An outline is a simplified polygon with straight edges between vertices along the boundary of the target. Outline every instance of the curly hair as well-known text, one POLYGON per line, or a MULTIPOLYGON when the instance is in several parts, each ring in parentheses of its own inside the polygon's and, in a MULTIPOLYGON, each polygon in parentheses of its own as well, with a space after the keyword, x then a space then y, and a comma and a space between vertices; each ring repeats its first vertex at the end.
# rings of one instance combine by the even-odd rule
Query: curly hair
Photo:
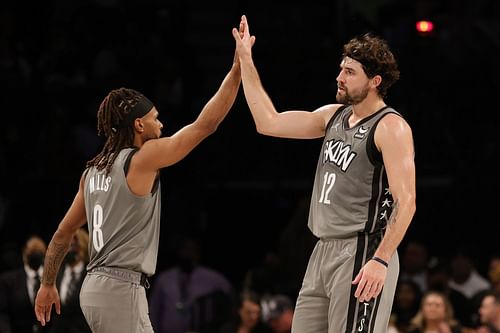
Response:
POLYGON ((131 112, 134 107, 144 96, 140 93, 132 89, 126 88, 120 88, 111 91, 104 99, 100 105, 97 114, 98 122, 97 127, 99 136, 104 135, 107 139, 101 152, 86 163, 86 168, 94 166, 99 170, 106 169, 106 173, 110 172, 113 164, 120 150, 124 148, 128 148, 133 146, 134 134, 132 123, 126 123, 127 115, 131 112))
POLYGON ((363 69, 368 77, 372 79, 375 75, 379 75, 382 77, 382 81, 377 88, 380 96, 385 97, 389 88, 399 79, 400 73, 394 56, 390 50, 387 42, 379 37, 374 36, 369 33, 354 38, 344 45, 342 58, 349 57, 361 63, 363 69))

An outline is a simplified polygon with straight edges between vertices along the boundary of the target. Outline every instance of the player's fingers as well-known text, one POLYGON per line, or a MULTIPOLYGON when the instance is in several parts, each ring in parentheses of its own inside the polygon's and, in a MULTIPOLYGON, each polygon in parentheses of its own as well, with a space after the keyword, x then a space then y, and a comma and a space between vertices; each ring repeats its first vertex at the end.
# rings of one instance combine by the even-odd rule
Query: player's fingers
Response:
POLYGON ((240 35, 237 29, 235 28, 233 28, 232 31, 233 36, 236 41, 242 40, 241 39, 240 35))
POLYGON ((50 305, 46 307, 45 314, 45 321, 48 322, 50 321, 51 312, 52 308, 52 305, 50 305))
POLYGON ((359 298, 362 294, 364 290, 366 285, 366 281, 362 279, 361 279, 355 292, 354 296, 357 298, 359 298))
POLYGON ((378 283, 374 282, 369 287, 365 288, 366 290, 366 294, 364 298, 366 301, 370 301, 372 298, 376 297, 376 295, 378 287, 378 283))
POLYGON ((251 36, 251 46, 253 46, 255 42, 256 38, 255 36, 251 36))
POLYGON ((57 314, 60 315, 61 311, 61 305, 60 300, 57 300, 55 303, 55 309, 57 314))
POLYGON ((244 31, 245 35, 250 36, 249 29, 248 21, 247 20, 245 15, 243 15, 241 20, 243 25, 244 25, 244 31))
POLYGON ((360 302, 369 301, 371 298, 371 293, 372 283, 367 282, 362 292, 360 297, 359 298, 360 302))
POLYGON ((45 316, 43 312, 43 307, 36 305, 35 307, 35 311, 37 319, 42 325, 43 327, 45 324, 45 316))
POLYGON ((362 271, 360 271, 352 282, 352 284, 358 284, 360 282, 362 275, 362 271))
POLYGON ((383 285, 382 283, 377 283, 377 284, 376 288, 374 292, 374 296, 372 297, 376 297, 381 293, 383 285))

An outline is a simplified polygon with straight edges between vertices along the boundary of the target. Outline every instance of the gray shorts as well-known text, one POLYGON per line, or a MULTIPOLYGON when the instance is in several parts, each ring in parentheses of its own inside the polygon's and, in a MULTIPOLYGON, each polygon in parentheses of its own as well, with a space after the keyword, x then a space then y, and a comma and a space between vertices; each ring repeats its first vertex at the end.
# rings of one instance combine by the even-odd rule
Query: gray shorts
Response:
POLYGON ((144 287, 138 284, 104 275, 100 273, 88 273, 83 283, 80 293, 80 304, 84 315, 93 333, 136 333, 143 332, 152 333, 153 331, 149 316, 148 304, 144 287))
POLYGON ((386 333, 390 315, 399 272, 399 261, 397 253, 390 260, 386 279, 382 292, 377 298, 361 304, 354 296, 357 285, 352 285, 352 282, 365 262, 372 257, 380 241, 380 236, 370 236, 360 233, 358 237, 345 239, 339 239, 319 240, 312 252, 297 300, 292 327, 292 333, 306 333, 310 332, 321 333, 386 333))

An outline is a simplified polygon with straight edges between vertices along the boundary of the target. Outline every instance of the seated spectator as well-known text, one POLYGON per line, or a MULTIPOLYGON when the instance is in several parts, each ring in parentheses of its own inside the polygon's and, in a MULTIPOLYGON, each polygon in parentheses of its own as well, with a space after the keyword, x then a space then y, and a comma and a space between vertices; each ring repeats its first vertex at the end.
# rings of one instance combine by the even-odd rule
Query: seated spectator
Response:
POLYGON ((429 291, 437 291, 443 293, 450 302, 453 308, 455 319, 463 326, 470 328, 475 327, 475 317, 474 302, 456 289, 451 288, 450 283, 451 276, 450 267, 448 260, 442 258, 439 260, 434 261, 432 265, 430 265, 428 272, 428 285, 429 291))
POLYGON ((221 305, 225 295, 226 304, 230 304, 231 285, 224 275, 217 271, 200 264, 200 249, 198 241, 194 238, 187 237, 182 241, 177 251, 177 261, 176 265, 159 273, 152 286, 150 297, 150 314, 153 327, 156 333, 183 333, 191 331, 198 331, 203 327, 211 322, 217 322, 226 318, 216 318, 220 309, 225 307, 221 305))
POLYGON ((413 280, 420 288, 420 290, 423 294, 427 289, 427 272, 429 260, 429 255, 427 246, 422 242, 415 240, 410 240, 403 249, 401 259, 401 268, 400 279, 409 280, 413 280))
POLYGON ((500 292, 500 254, 496 254, 492 256, 491 257, 489 262, 488 271, 488 279, 489 281, 492 285, 492 289, 496 290, 500 292))
POLYGON ((450 275, 449 287, 459 292, 469 299, 471 299, 479 292, 489 289, 491 286, 488 280, 482 276, 477 272, 470 256, 460 253, 458 253, 452 258, 450 268, 451 268, 450 275))
POLYGON ((277 294, 279 295, 274 295, 264 298, 262 302, 263 313, 263 317, 264 321, 271 327, 274 333, 290 333, 292 325, 294 310, 294 305, 291 299, 287 295, 277 294))
POLYGON ((497 291, 490 291, 483 296, 479 310, 480 324, 477 330, 477 333, 500 333, 500 293, 497 291))
POLYGON ((462 328, 459 322, 455 320, 451 304, 444 293, 434 291, 430 291, 424 294, 419 311, 412 320, 408 332, 411 333, 462 333, 462 328))
POLYGON ((412 280, 403 280, 398 280, 398 284, 396 289, 392 313, 392 322, 399 332, 406 332, 411 320, 417 313, 420 306, 422 294, 417 283, 412 280))
POLYGON ((259 295, 252 291, 244 291, 239 295, 233 316, 230 320, 223 325, 219 331, 219 333, 272 333, 272 331, 262 320, 262 312, 261 301, 259 295))

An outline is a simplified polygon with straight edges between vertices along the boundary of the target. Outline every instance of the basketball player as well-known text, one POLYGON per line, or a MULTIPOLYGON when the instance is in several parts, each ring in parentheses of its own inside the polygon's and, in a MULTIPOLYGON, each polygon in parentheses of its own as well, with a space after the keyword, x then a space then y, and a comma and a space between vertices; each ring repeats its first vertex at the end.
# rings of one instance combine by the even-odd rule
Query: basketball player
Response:
POLYGON ((148 283, 146 278, 155 273, 160 229, 160 170, 179 162, 203 140, 215 131, 234 103, 241 81, 239 59, 235 56, 232 67, 214 96, 210 99, 194 122, 186 126, 170 137, 160 138, 163 125, 158 118, 159 113, 151 101, 142 94, 132 89, 122 88, 111 91, 102 102, 97 114, 99 135, 106 135, 107 140, 102 151, 88 162, 80 181, 79 188, 73 202, 54 234, 47 250, 42 285, 37 294, 35 312, 38 320, 44 325, 50 320, 53 303, 57 314, 61 313, 60 299, 55 284, 58 271, 76 230, 88 221, 90 261, 87 267, 88 273, 80 292, 80 305, 92 332, 120 333, 153 332, 148 313, 148 306, 144 286, 148 283))
POLYGON ((337 81, 338 88, 336 98, 339 103, 322 106, 313 112, 299 111, 277 112, 262 85, 252 58, 251 48, 255 37, 250 35, 247 21, 244 15, 240 24, 244 26, 243 38, 233 29, 241 64, 242 83, 246 99, 259 133, 275 137, 309 139, 324 137, 317 167, 310 207, 308 227, 319 239, 311 255, 296 304, 292 333, 319 332, 337 333, 367 332, 386 333, 399 270, 399 263, 396 251, 413 217, 415 210, 415 180, 414 149, 411 129, 402 116, 383 101, 388 89, 400 76, 394 58, 385 41, 370 35, 354 38, 345 45, 337 81))

